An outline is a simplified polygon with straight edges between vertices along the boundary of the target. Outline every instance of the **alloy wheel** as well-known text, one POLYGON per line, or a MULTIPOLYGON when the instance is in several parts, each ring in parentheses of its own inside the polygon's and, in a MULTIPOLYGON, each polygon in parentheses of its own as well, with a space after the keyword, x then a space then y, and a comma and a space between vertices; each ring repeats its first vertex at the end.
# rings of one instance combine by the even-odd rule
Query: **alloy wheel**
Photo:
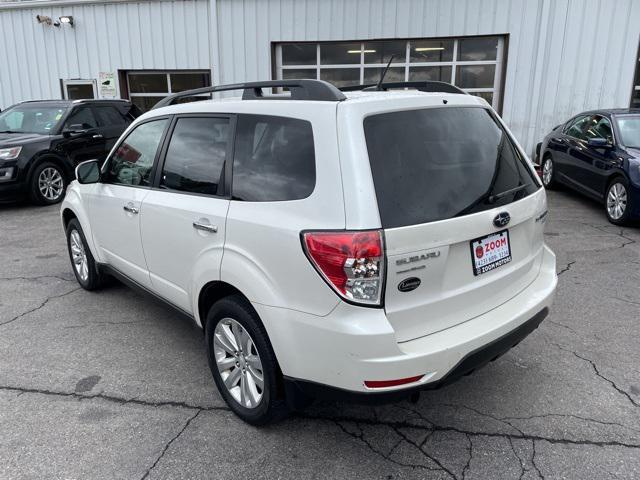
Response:
POLYGON ((615 220, 619 220, 625 213, 627 205, 627 192, 625 187, 620 183, 614 183, 610 188, 607 195, 606 208, 610 217, 615 220))
POLYGON ((552 178, 553 170, 553 164, 551 159, 547 158, 544 162, 543 165, 542 176, 543 182, 545 186, 550 184, 552 178))
POLYGON ((240 323, 231 318, 222 318, 215 328, 213 345, 215 358, 218 370, 225 387, 234 399, 241 405, 246 408, 252 409, 258 406, 263 396, 264 388, 264 377, 262 363, 254 342, 249 334, 240 323))
POLYGON ((72 230, 70 234, 70 246, 73 264, 76 271, 79 277, 82 281, 87 281, 89 275, 87 255, 81 238, 79 232, 76 230, 72 230))
POLYGON ((38 178, 38 187, 40 192, 45 199, 49 201, 56 201, 61 197, 64 187, 64 180, 59 170, 52 167, 48 167, 43 169, 38 178))

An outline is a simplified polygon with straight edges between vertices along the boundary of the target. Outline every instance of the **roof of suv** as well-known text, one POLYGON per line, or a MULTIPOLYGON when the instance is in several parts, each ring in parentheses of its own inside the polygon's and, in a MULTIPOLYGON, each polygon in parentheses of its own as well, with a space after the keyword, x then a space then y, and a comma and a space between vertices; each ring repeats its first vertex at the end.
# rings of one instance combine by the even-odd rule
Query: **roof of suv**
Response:
MULTIPOLYGON (((445 104, 456 105, 479 105, 484 106, 488 105, 485 100, 477 96, 452 93, 428 92, 423 92, 416 90, 390 90, 388 91, 361 91, 343 92, 346 98, 338 103, 342 105, 348 105, 379 104, 394 104, 400 102, 404 103, 415 100, 418 106, 432 106, 445 104)), ((247 112, 248 107, 253 108, 260 105, 256 110, 263 114, 267 110, 271 110, 277 105, 292 105, 288 95, 274 95, 267 99, 248 100, 238 96, 215 99, 208 99, 195 102, 169 105, 154 109, 144 115, 146 117, 168 114, 179 114, 177 113, 232 111, 247 112)), ((327 104, 331 102, 311 100, 296 100, 295 105, 300 105, 327 104)))

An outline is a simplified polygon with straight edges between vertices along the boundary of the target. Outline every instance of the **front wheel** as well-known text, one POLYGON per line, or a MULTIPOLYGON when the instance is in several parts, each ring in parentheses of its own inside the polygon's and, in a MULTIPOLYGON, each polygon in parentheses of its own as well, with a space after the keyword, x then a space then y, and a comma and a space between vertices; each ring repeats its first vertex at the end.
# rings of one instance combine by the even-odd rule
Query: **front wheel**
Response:
POLYGON ((44 162, 37 166, 32 176, 29 191, 30 198, 33 203, 41 205, 50 205, 58 203, 63 199, 67 183, 63 169, 58 165, 51 162, 44 162))
POLYGON ((276 421, 286 416, 287 409, 283 394, 281 373, 265 330, 257 314, 248 301, 238 295, 222 299, 214 304, 207 315, 205 334, 208 361, 216 384, 222 396, 233 412, 246 422, 253 425, 262 425, 276 421))
POLYGON ((83 232, 78 220, 74 218, 70 220, 67 226, 66 231, 68 251, 72 266, 75 276, 80 286, 86 290, 94 290, 99 288, 105 284, 105 275, 98 270, 95 260, 88 246, 83 232))
POLYGON ((605 201, 605 210, 608 220, 612 223, 618 225, 623 225, 627 223, 629 219, 631 207, 629 193, 629 183, 626 178, 620 177, 611 182, 607 190, 605 201))

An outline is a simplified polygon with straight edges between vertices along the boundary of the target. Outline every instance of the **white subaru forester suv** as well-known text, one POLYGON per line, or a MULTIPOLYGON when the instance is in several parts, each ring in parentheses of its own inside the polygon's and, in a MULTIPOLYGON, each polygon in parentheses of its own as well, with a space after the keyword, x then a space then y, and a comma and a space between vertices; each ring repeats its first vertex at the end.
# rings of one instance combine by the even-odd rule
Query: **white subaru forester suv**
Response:
POLYGON ((232 410, 248 423, 261 424, 281 418, 290 408, 299 408, 312 398, 339 398, 356 401, 386 401, 406 398, 421 390, 442 386, 500 356, 534 330, 547 314, 557 283, 554 253, 544 244, 543 231, 547 210, 546 196, 527 156, 487 102, 442 83, 380 85, 345 94, 332 85, 318 80, 285 80, 213 87, 175 94, 138 119, 125 132, 102 167, 94 160, 80 164, 60 210, 76 280, 87 290, 99 288, 108 274, 150 293, 191 318, 203 328, 209 362, 217 387, 232 410), (177 98, 236 89, 244 92, 242 97, 170 105, 177 98), (289 92, 271 94, 276 86, 289 92))

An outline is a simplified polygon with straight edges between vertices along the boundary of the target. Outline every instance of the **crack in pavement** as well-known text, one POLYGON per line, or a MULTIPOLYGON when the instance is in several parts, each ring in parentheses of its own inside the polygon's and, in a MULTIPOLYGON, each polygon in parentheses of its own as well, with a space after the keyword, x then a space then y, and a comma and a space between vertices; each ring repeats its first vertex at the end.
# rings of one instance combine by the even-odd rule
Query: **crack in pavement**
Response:
POLYGON ((632 405, 636 407, 640 407, 640 403, 639 403, 627 392, 623 389, 618 386, 615 382, 602 374, 598 368, 594 361, 579 354, 563 346, 553 342, 549 342, 561 350, 571 354, 585 362, 589 363, 597 376, 604 380, 608 383, 618 392, 622 395, 626 397, 632 405))
POLYGON ((54 299, 61 298, 68 295, 81 289, 81 287, 77 287, 65 293, 48 297, 38 306, 32 309, 22 313, 14 317, 9 320, 0 323, 0 327, 11 323, 32 313, 39 310, 45 306, 50 300, 54 299))
POLYGON ((0 277, 0 281, 24 280, 37 280, 45 278, 53 278, 61 280, 67 282, 76 282, 75 278, 68 278, 57 275, 40 275, 33 277, 24 276, 6 277, 0 277))
POLYGON ((637 306, 640 306, 640 302, 633 301, 628 299, 626 299, 619 297, 612 297, 612 298, 625 303, 637 306))
POLYGON ((571 268, 577 261, 573 261, 571 262, 570 262, 562 269, 558 272, 557 271, 557 276, 559 276, 566 272, 570 270, 571 268))
MULTIPOLYGON (((431 471, 441 471, 443 468, 435 468, 426 465, 407 463, 391 458, 392 454, 401 442, 405 442, 411 445, 415 446, 415 443, 410 440, 403 434, 395 430, 393 431, 400 436, 400 441, 386 454, 378 449, 370 442, 365 437, 361 427, 361 423, 358 419, 345 421, 337 420, 333 420, 328 417, 322 419, 331 422, 338 426, 341 431, 347 435, 361 442, 371 451, 385 460, 395 465, 403 467, 407 467, 415 469, 423 469, 431 471), (347 423, 353 423, 359 431, 359 433, 352 432, 344 425, 347 423)), ((379 423, 375 422, 373 424, 377 425, 379 423)))
POLYGON ((533 415, 525 417, 499 417, 506 421, 511 420, 527 420, 547 418, 572 418, 583 421, 595 423, 606 426, 614 426, 619 427, 640 433, 640 429, 635 428, 615 422, 610 422, 572 414, 550 413, 545 414, 541 414, 533 415))
POLYGON ((123 405, 128 404, 151 407, 173 407, 204 411, 231 411, 229 407, 223 406, 199 406, 180 401, 159 401, 157 402, 144 400, 136 398, 128 398, 118 397, 101 393, 90 395, 86 395, 75 392, 66 392, 32 388, 26 388, 14 386, 0 386, 0 391, 8 391, 19 392, 20 395, 27 393, 63 397, 70 397, 81 401, 84 400, 98 399, 123 405))
POLYGON ((462 480, 466 480, 466 475, 468 470, 469 472, 471 462, 473 458, 473 443, 471 438, 469 435, 465 435, 466 438, 468 442, 468 450, 469 456, 467 461, 462 471, 462 480))
POLYGON ((512 451, 519 463, 521 471, 519 478, 519 480, 522 480, 524 476, 529 470, 526 466, 526 464, 522 459, 518 453, 516 451, 512 438, 508 438, 509 443, 512 451))
POLYGON ((536 440, 532 438, 532 453, 531 462, 533 467, 536 471, 539 477, 543 480, 545 480, 545 477, 536 463, 535 460, 537 454, 536 447, 536 440))
MULTIPOLYGON (((617 249, 623 248, 629 245, 637 243, 636 240, 625 235, 625 228, 619 228, 619 232, 617 233, 607 230, 607 228, 612 228, 612 225, 596 225, 588 223, 582 222, 582 224, 591 227, 604 233, 608 235, 618 236, 628 241, 614 248, 617 249)), ((598 249, 601 250, 610 250, 608 249, 598 249)))
POLYGON ((202 411, 203 410, 198 410, 195 414, 190 417, 179 432, 165 444, 164 448, 154 462, 141 478, 141 480, 148 478, 151 472, 157 465, 163 457, 173 442, 177 440, 181 436, 191 423, 194 419, 195 420, 202 411))
MULTIPOLYGON (((508 439, 508 438, 529 440, 544 441, 554 444, 565 445, 582 445, 606 447, 617 447, 635 449, 640 449, 640 444, 629 443, 615 440, 572 439, 552 437, 547 437, 535 434, 519 433, 515 434, 511 433, 487 432, 466 429, 444 425, 434 424, 430 427, 405 421, 391 421, 383 420, 375 421, 364 418, 357 418, 345 416, 333 416, 333 417, 300 413, 296 414, 300 418, 314 420, 323 420, 333 422, 349 422, 377 426, 385 426, 394 429, 413 429, 432 430, 438 432, 452 432, 464 435, 468 434, 473 437, 483 437, 508 439)), ((518 430, 516 426, 514 429, 518 430)))
POLYGON ((119 322, 105 321, 93 323, 78 325, 72 325, 63 327, 63 329, 69 329, 88 328, 97 326, 116 325, 121 325, 134 324, 145 325, 156 324, 156 322, 142 321, 137 320, 135 321, 127 321, 119 322))

